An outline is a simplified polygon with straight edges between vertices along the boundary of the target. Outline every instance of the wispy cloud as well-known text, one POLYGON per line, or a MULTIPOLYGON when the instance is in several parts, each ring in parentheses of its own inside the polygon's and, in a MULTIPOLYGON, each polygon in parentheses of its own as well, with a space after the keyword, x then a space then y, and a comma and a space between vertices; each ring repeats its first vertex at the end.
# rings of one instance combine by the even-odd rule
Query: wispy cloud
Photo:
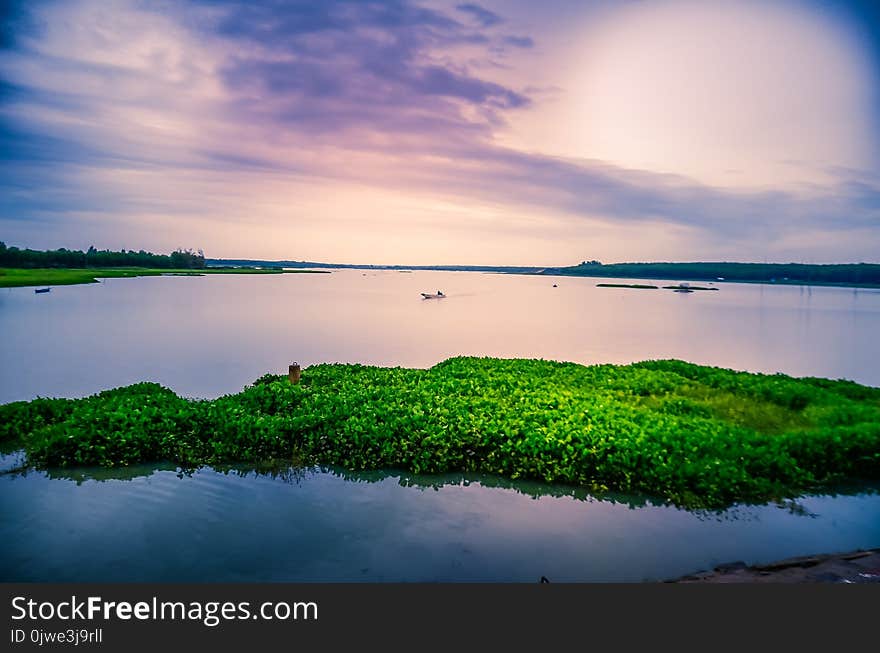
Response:
POLYGON ((503 37, 503 42, 506 44, 514 47, 527 49, 534 47, 534 41, 531 37, 525 36, 515 36, 512 35, 503 37))
POLYGON ((501 23, 504 20, 497 14, 477 4, 470 3, 457 4, 456 9, 469 15, 483 27, 490 27, 501 23))

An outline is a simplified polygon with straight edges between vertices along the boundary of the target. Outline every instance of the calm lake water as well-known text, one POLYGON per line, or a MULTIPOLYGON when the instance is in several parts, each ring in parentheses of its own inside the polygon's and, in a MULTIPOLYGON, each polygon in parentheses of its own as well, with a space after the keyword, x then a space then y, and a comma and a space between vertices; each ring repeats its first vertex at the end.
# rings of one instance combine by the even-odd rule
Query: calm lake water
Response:
POLYGON ((546 358, 587 363, 622 363, 654 358, 673 358, 746 370, 844 378, 880 387, 880 291, 814 287, 718 284, 720 291, 683 294, 670 291, 597 288, 595 283, 615 280, 448 272, 338 271, 328 274, 295 274, 256 276, 154 277, 106 280, 99 284, 54 287, 49 294, 35 294, 31 288, 0 289, 0 402, 44 396, 82 396, 111 387, 152 379, 188 396, 211 397, 236 391, 266 372, 286 372, 289 363, 352 362, 390 366, 427 367, 455 355, 546 358), (449 296, 439 300, 422 300, 419 293, 441 290, 449 296))
MULTIPOLYGON (((454 355, 548 358, 588 363, 674 358, 746 370, 844 378, 880 387, 880 291, 718 283, 719 291, 679 294, 671 291, 596 288, 596 283, 614 280, 439 272, 339 271, 328 274, 113 279, 87 286, 54 287, 50 293, 35 295, 32 288, 0 289, 0 403, 40 396, 78 396, 143 380, 157 381, 186 396, 209 397, 236 391, 265 372, 285 372, 289 363, 349 362, 426 367, 454 355), (443 300, 421 300, 419 292, 446 292, 443 300)), ((789 556, 880 545, 880 494, 871 491, 802 498, 797 505, 737 507, 720 514, 692 513, 631 496, 595 498, 570 490, 484 477, 413 477, 397 474, 351 475, 330 471, 292 472, 281 477, 204 469, 188 476, 150 465, 117 478, 100 471, 6 473, 0 479, 0 580, 505 580, 533 582, 540 578, 585 581, 665 579, 730 561, 764 562, 789 556)), ((14 455, 1 458, 6 469, 16 466, 14 455)))
POLYGON ((553 581, 579 582, 664 580, 736 560, 758 563, 811 552, 842 551, 880 543, 880 494, 807 497, 787 506, 737 507, 719 514, 690 512, 632 497, 596 499, 574 489, 477 476, 468 479, 452 476, 416 477, 398 474, 349 474, 327 471, 293 472, 283 477, 202 469, 191 476, 141 466, 116 479, 101 469, 0 476, 0 578, 7 581, 500 581, 537 582, 543 574, 553 581))

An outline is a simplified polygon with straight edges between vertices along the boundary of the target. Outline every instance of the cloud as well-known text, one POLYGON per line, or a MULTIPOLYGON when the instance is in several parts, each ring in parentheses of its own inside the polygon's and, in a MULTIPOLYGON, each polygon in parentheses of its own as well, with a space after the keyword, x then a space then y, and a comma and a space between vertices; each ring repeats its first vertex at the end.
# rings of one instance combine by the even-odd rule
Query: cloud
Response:
MULTIPOLYGON (((841 170, 832 186, 770 192, 722 190, 678 176, 620 168, 600 161, 549 156, 504 146, 495 137, 511 114, 532 109, 536 101, 527 89, 538 80, 494 75, 494 53, 499 44, 528 49, 531 36, 496 36, 489 29, 501 20, 489 11, 475 26, 458 21, 455 15, 404 0, 384 2, 225 2, 209 0, 181 3, 112 0, 72 0, 62 3, 28 5, 28 21, 42 30, 17 32, 15 44, 0 55, 0 223, 39 236, 48 220, 57 234, 77 235, 87 217, 147 228, 157 220, 204 225, 225 220, 259 221, 261 210, 290 216, 290 229, 321 229, 313 217, 341 187, 354 199, 357 188, 463 206, 449 217, 449 232, 466 232, 475 220, 469 207, 493 207, 494 213, 540 216, 534 235, 551 221, 577 233, 580 224, 645 225, 693 234, 703 244, 791 241, 795 233, 833 234, 837 255, 845 258, 846 246, 880 246, 880 186, 876 176, 841 170)), ((349 200, 365 230, 382 218, 349 200)), ((482 16, 476 4, 456 7, 470 17, 482 16)), ((491 227, 502 233, 506 222, 499 218, 491 227)))
POLYGON ((16 35, 26 31, 32 31, 34 26, 30 23, 26 9, 23 3, 10 0, 0 1, 0 50, 13 47, 16 41, 16 35))
POLYGON ((534 42, 532 38, 527 36, 515 36, 512 35, 503 37, 503 42, 508 45, 519 48, 528 49, 534 47, 534 42))
MULTIPOLYGON (((221 37, 231 52, 220 71, 228 91, 236 97, 237 109, 291 125, 306 125, 318 131, 347 130, 362 126, 381 130, 432 129, 446 130, 456 124, 465 129, 498 123, 500 110, 528 106, 529 98, 521 91, 477 76, 454 50, 487 47, 494 39, 484 32, 465 25, 443 13, 403 0, 376 3, 330 0, 323 2, 269 2, 265 3, 205 2, 179 11, 184 22, 198 27, 208 37, 221 37), (200 18, 199 10, 210 11, 200 18)), ((490 12, 484 13, 481 25, 486 26, 490 12)))
POLYGON ((468 14, 479 23, 482 27, 490 27, 502 23, 503 19, 498 15, 491 11, 479 5, 472 3, 464 3, 456 6, 457 10, 468 14))

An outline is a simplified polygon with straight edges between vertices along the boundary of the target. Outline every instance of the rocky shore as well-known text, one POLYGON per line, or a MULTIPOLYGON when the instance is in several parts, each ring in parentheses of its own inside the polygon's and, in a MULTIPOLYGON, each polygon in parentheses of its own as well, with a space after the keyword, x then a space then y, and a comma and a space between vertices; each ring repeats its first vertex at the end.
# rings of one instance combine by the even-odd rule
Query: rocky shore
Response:
POLYGON ((668 581, 676 583, 844 583, 849 584, 860 583, 880 583, 880 549, 871 549, 850 552, 797 557, 768 564, 749 566, 743 562, 736 562, 720 565, 711 571, 704 571, 668 581))

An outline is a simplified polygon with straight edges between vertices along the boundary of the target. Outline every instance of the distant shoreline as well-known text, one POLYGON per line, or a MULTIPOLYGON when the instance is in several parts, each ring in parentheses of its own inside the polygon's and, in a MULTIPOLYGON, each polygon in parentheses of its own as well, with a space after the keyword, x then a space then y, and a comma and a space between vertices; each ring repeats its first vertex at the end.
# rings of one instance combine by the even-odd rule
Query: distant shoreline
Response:
POLYGON ((594 263, 565 267, 437 265, 410 266, 400 265, 339 264, 307 261, 272 261, 241 259, 207 259, 208 265, 243 266, 258 266, 266 268, 299 268, 416 271, 458 271, 565 277, 583 277, 623 279, 685 281, 723 283, 747 283, 773 285, 825 286, 880 289, 880 264, 864 263, 840 264, 779 264, 713 262, 701 263, 623 263, 606 265, 594 263))
POLYGON ((403 272, 426 271, 473 272, 555 277, 576 277, 600 279, 629 279, 645 281, 700 282, 716 284, 741 283, 782 286, 803 286, 880 289, 880 264, 852 264, 830 265, 715 263, 707 264, 679 263, 596 264, 559 268, 445 265, 425 266, 333 264, 313 262, 209 259, 205 268, 176 269, 136 267, 38 268, 0 268, 0 287, 19 287, 87 284, 105 278, 170 275, 241 274, 325 273, 335 270, 378 270, 403 272), (751 266, 758 266, 763 271, 777 269, 780 275, 766 278, 752 278, 741 273, 742 268, 753 276, 751 266), (724 273, 713 276, 703 273, 707 269, 724 273))

